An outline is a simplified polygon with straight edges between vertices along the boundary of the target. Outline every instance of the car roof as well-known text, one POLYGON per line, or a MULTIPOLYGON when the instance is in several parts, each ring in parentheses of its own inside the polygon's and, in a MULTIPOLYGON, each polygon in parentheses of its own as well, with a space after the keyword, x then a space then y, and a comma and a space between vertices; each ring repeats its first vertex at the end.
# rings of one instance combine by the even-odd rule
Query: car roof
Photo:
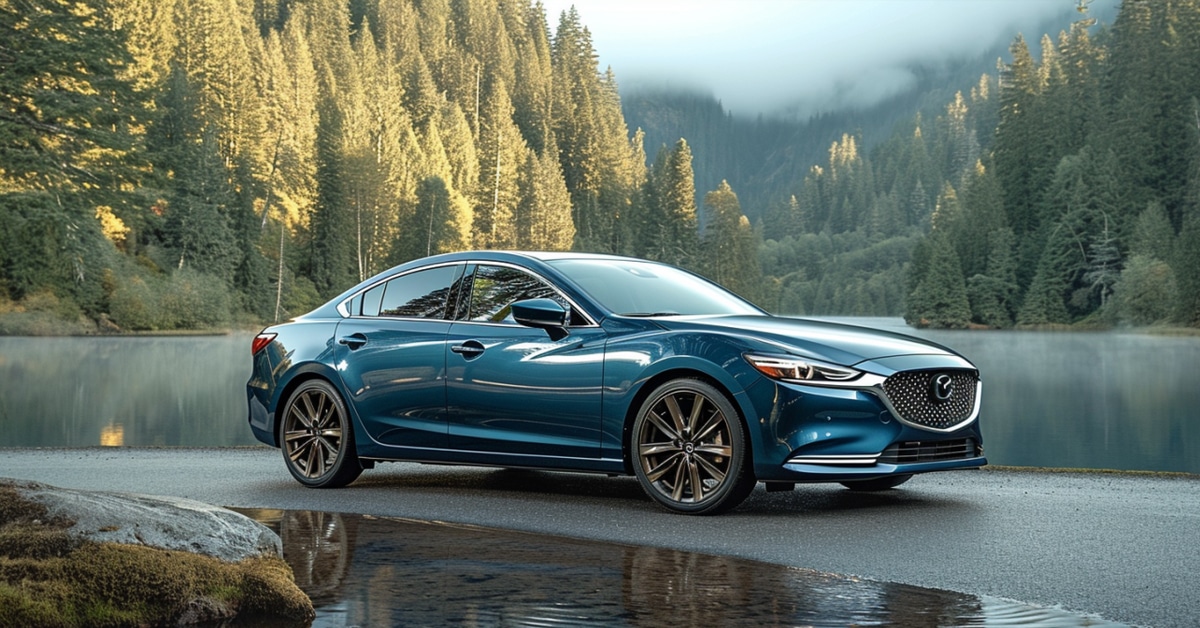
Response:
POLYGON ((518 251, 502 250, 490 251, 486 250, 472 252, 476 255, 483 255, 491 253, 516 255, 544 261, 549 261, 565 259, 585 259, 608 260, 641 261, 649 261, 630 257, 608 254, 567 251, 518 251))
POLYGON ((376 282, 390 275, 431 264, 478 261, 515 262, 519 260, 528 260, 537 265, 558 260, 598 260, 657 263, 637 258, 607 254, 566 251, 479 250, 440 254, 408 261, 385 270, 353 286, 314 310, 302 316, 331 317, 337 315, 336 306, 366 285, 376 282))

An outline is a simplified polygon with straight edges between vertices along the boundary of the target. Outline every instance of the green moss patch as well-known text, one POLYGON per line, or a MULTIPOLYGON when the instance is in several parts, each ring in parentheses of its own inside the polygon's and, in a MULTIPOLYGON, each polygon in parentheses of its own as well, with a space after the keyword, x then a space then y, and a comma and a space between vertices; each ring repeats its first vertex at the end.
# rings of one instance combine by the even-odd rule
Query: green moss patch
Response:
POLYGON ((205 622, 235 617, 268 617, 293 623, 310 621, 315 615, 310 599, 295 585, 291 570, 282 559, 272 556, 227 563, 211 557, 186 552, 74 539, 66 533, 72 522, 47 520, 44 506, 24 500, 13 487, 0 485, 0 626, 139 626, 205 622))

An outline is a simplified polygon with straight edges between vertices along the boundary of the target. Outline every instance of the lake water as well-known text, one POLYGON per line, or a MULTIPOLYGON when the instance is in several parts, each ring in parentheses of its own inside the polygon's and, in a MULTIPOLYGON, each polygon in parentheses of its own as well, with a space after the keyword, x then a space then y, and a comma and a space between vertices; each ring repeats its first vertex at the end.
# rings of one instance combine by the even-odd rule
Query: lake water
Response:
POLYGON ((741 559, 658 548, 586 541, 449 524, 321 512, 240 509, 245 514, 271 527, 282 537, 284 557, 293 569, 297 585, 310 596, 318 613, 313 626, 685 626, 1019 626, 1052 628, 1118 626, 1102 619, 1000 599, 847 577, 741 559))
MULTIPOLYGON (((926 331, 908 328, 898 319, 835 319, 925 337, 960 351, 980 368, 984 383, 981 417, 988 459, 994 464, 1200 473, 1200 338, 1165 337, 1115 332, 926 331)), ((151 446, 228 446, 256 444, 247 426, 244 386, 250 370, 250 334, 203 337, 0 338, 0 447, 151 446)))

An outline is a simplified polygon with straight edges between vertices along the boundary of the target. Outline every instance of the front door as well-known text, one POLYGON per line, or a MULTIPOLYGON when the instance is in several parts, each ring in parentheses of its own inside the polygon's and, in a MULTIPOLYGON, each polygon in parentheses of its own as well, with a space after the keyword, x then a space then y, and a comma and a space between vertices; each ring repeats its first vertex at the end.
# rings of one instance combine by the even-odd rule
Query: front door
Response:
POLYGON ((566 337, 555 342, 545 330, 523 327, 511 319, 511 302, 532 298, 553 298, 570 307, 559 293, 542 280, 520 269, 499 265, 479 265, 470 283, 464 281, 463 319, 450 326, 446 347, 448 420, 451 449, 537 456, 596 459, 600 457, 601 404, 605 332, 576 315, 566 337))

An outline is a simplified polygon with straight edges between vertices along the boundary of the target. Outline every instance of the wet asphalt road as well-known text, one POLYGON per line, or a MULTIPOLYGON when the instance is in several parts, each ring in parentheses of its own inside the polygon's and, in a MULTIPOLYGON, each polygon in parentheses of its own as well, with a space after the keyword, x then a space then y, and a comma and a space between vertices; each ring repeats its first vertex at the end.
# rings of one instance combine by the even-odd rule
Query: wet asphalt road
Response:
POLYGON ((435 520, 738 556, 834 573, 1004 598, 1098 615, 1110 620, 1148 626, 1200 626, 1200 478, 1097 473, 1082 474, 984 470, 919 476, 900 489, 881 494, 854 494, 835 485, 802 486, 793 492, 768 494, 760 487, 740 509, 720 517, 699 518, 667 514, 643 495, 633 478, 387 463, 365 473, 353 486, 338 490, 307 490, 290 479, 276 450, 264 448, 220 449, 94 449, 13 449, 0 451, 0 477, 28 479, 64 487, 179 496, 225 506, 318 510, 435 520))

